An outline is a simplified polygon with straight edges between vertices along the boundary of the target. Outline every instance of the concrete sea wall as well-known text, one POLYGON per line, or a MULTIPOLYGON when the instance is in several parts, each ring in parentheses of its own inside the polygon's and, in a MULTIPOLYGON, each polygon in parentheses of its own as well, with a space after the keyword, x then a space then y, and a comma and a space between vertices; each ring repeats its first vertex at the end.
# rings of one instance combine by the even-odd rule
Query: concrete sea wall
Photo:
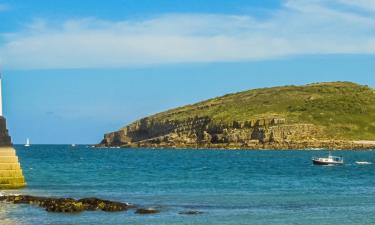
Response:
POLYGON ((22 170, 15 150, 13 147, 0 147, 0 189, 7 189, 20 188, 25 186, 26 185, 22 170))

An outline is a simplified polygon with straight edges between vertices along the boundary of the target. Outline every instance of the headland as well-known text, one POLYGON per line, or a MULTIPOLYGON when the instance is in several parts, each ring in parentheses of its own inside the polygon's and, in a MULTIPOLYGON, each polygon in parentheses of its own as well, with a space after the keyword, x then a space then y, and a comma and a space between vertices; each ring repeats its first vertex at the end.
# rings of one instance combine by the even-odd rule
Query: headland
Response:
POLYGON ((106 134, 98 147, 108 147, 117 146, 134 148, 138 147, 149 148, 197 148, 244 149, 375 149, 375 90, 365 85, 361 85, 349 82, 328 82, 324 83, 316 83, 300 86, 287 86, 257 89, 230 94, 170 110, 140 119, 124 127, 117 131, 106 134))

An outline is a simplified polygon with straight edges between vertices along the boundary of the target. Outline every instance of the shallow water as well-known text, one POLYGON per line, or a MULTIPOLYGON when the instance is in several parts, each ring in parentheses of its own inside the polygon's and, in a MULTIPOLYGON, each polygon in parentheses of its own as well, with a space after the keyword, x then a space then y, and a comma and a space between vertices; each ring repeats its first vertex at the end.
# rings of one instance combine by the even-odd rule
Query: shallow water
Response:
POLYGON ((258 151, 224 150, 167 150, 95 149, 84 146, 71 147, 62 145, 40 146, 35 145, 28 148, 16 146, 28 185, 25 189, 17 191, 6 191, 7 194, 18 193, 46 196, 59 196, 79 198, 84 197, 96 197, 154 207, 160 207, 162 213, 153 215, 136 215, 133 211, 113 213, 97 212, 87 212, 76 214, 67 214, 49 213, 40 208, 27 205, 14 205, 0 202, 0 224, 117 224, 194 225, 213 224, 217 225, 282 224, 375 224, 375 165, 356 165, 354 161, 361 160, 375 162, 375 151, 339 151, 334 154, 344 156, 346 165, 332 167, 311 165, 311 156, 326 156, 328 151, 258 151), (199 215, 178 215, 183 210, 197 210, 205 213, 199 215))

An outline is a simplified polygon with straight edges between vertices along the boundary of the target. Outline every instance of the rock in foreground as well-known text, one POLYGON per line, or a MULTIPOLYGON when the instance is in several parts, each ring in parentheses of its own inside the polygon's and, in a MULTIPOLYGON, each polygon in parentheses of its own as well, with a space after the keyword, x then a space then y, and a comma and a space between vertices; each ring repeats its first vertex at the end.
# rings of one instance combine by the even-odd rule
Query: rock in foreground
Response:
POLYGON ((16 204, 25 204, 36 205, 45 209, 46 211, 51 212, 74 213, 86 211, 94 211, 99 210, 108 212, 112 212, 125 211, 131 208, 135 208, 132 204, 111 201, 94 198, 85 198, 77 200, 70 198, 61 198, 41 197, 25 195, 12 195, 8 196, 0 196, 0 201, 4 201, 16 204))

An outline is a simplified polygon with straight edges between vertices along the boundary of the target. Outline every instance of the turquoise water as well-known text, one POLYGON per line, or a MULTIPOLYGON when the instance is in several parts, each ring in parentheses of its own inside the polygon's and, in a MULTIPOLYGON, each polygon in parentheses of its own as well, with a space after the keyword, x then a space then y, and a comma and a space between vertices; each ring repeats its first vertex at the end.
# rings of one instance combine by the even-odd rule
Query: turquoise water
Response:
POLYGON ((375 165, 354 165, 355 160, 365 160, 375 162, 375 151, 342 151, 335 153, 344 156, 346 165, 342 166, 327 167, 311 165, 311 156, 325 156, 327 151, 262 151, 206 150, 162 150, 94 149, 83 146, 72 147, 62 146, 33 146, 27 149, 22 146, 16 146, 28 184, 27 188, 19 191, 7 191, 6 193, 24 193, 43 196, 86 197, 96 197, 160 208, 162 213, 153 215, 137 215, 132 211, 111 213, 99 212, 86 212, 78 214, 67 214, 49 213, 40 208, 27 205, 16 205, 0 203, 0 224, 110 224, 195 225, 212 224, 216 225, 281 224, 375 224, 375 165), (192 216, 177 214, 185 210, 198 210, 205 213, 192 216))

